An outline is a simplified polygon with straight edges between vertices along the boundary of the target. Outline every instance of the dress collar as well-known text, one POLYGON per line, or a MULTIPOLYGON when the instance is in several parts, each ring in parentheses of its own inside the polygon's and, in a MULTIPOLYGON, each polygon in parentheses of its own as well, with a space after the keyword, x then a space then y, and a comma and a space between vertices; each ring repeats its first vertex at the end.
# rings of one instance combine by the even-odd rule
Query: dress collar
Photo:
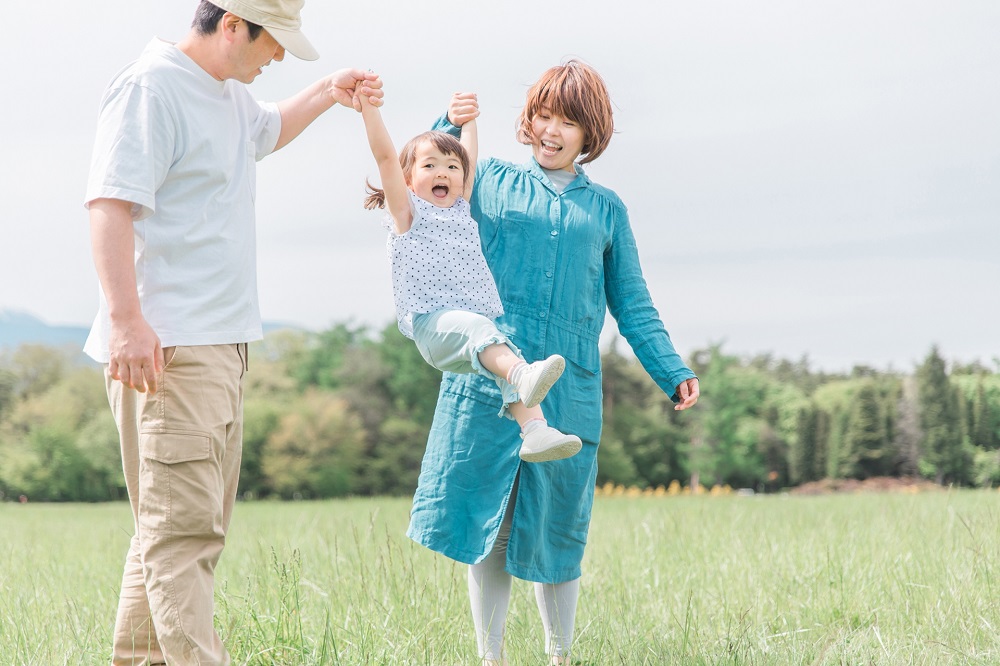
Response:
MULTIPOLYGON (((543 168, 539 164, 533 156, 524 166, 525 171, 526 171, 538 179, 549 189, 555 193, 559 194, 543 168)), ((574 167, 577 177, 562 190, 563 193, 576 189, 585 188, 590 186, 591 180, 581 165, 574 163, 574 167)))

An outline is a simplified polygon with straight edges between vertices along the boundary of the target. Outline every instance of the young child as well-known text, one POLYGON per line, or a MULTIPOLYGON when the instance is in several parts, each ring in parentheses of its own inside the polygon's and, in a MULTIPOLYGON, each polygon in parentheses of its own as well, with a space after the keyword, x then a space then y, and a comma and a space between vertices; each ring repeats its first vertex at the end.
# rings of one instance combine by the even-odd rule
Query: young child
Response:
POLYGON ((528 463, 565 459, 581 450, 581 439, 548 426, 539 404, 564 370, 565 360, 558 354, 528 365, 520 352, 492 321, 504 313, 496 285, 482 253, 477 224, 470 214, 467 201, 472 191, 477 149, 475 121, 464 124, 462 141, 442 132, 426 132, 409 141, 398 156, 378 109, 362 97, 361 104, 368 140, 379 169, 383 190, 369 185, 365 208, 389 208, 388 245, 399 331, 414 340, 424 360, 442 371, 461 373, 476 372, 496 382, 504 399, 499 413, 514 418, 521 427, 520 458, 528 463))

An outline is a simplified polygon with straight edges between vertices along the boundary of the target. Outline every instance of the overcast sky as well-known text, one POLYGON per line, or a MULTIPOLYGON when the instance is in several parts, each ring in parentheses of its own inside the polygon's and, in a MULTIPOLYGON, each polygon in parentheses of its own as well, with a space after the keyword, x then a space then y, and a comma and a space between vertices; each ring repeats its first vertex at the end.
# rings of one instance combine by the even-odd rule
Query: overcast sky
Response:
MULTIPOLYGON (((481 106, 480 153, 523 162, 531 153, 513 140, 513 125, 527 88, 545 68, 575 55, 603 73, 615 103, 617 134, 605 155, 587 169, 593 179, 617 191, 629 209, 650 291, 681 353, 715 343, 738 355, 769 352, 789 360, 807 356, 816 368, 841 371, 857 363, 908 370, 936 343, 948 359, 987 362, 1000 354, 1000 6, 996 0, 786 0, 686 2, 611 1, 434 3, 415 0, 353 2, 307 0, 303 29, 322 54, 319 62, 274 62, 250 88, 259 99, 279 101, 336 68, 355 66, 374 69, 385 79, 385 120, 398 146, 429 125, 456 90, 477 91, 481 106)), ((98 282, 90 259, 88 219, 82 205, 99 101, 107 82, 155 35, 175 42, 186 33, 196 1, 106 0, 87 3, 51 0, 19 4, 18 29, 4 32, 8 58, 0 73, 0 123, 5 129, 0 160, 0 309, 26 310, 53 324, 90 324, 97 307, 98 282)), ((259 283, 263 318, 320 330, 340 321, 382 327, 394 316, 379 215, 362 209, 364 178, 377 176, 358 114, 340 107, 328 112, 291 145, 258 164, 259 283)))

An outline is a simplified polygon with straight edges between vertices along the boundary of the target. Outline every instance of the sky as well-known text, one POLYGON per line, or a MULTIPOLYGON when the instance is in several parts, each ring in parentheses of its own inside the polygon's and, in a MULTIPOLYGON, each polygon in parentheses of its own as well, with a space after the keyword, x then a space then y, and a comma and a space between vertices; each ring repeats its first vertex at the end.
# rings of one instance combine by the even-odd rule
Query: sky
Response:
MULTIPOLYGON (((993 364, 1000 351, 1000 8, 996 0, 759 0, 574 2, 473 2, 445 5, 418 0, 306 1, 303 29, 322 56, 314 63, 290 57, 265 69, 250 89, 259 100, 280 101, 337 68, 362 67, 381 74, 385 87, 384 119, 397 145, 430 126, 456 90, 479 93, 480 155, 526 162, 531 152, 514 140, 514 123, 528 87, 544 70, 573 56, 584 60, 604 75, 614 103, 616 134, 604 156, 585 168, 594 180, 615 190, 627 205, 651 295, 679 351, 685 355, 715 343, 731 354, 808 360, 814 369, 845 371, 857 364, 908 372, 935 346, 950 360, 993 364)), ((20 5, 19 29, 5 32, 8 60, 0 71, 0 122, 6 129, 0 148, 0 309, 27 311, 52 324, 88 325, 96 312, 99 286, 90 256, 88 217, 82 205, 100 97, 109 80, 156 36, 175 42, 187 33, 196 0, 100 0, 97 4, 51 0, 20 5)), ((363 210, 364 179, 378 176, 357 113, 339 106, 325 114, 292 144, 258 163, 258 270, 263 319, 321 330, 338 323, 380 328, 393 320, 392 293, 379 214, 363 210)), ((609 319, 604 344, 615 336, 609 319)))

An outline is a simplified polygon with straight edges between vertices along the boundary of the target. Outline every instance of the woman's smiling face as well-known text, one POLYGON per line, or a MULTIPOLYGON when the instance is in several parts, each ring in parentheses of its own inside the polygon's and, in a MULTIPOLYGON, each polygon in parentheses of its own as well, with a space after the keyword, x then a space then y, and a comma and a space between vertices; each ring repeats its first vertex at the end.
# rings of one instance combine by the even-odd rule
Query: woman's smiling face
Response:
POLYGON ((544 107, 532 118, 531 126, 532 138, 531 146, 534 156, 539 165, 547 169, 575 172, 574 163, 582 152, 585 138, 582 128, 576 123, 544 107))

